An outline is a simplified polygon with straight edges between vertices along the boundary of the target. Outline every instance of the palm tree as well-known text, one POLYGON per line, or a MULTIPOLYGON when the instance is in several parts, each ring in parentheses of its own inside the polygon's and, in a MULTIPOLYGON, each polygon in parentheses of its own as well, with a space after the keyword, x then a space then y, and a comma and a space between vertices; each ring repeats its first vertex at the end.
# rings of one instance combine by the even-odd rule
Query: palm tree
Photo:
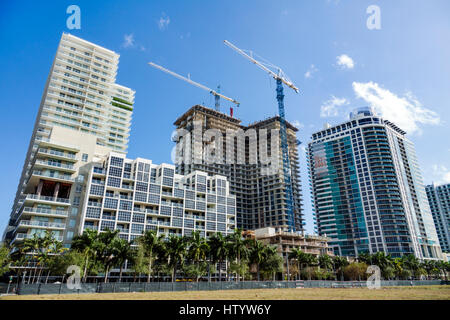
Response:
POLYGON ((413 254, 408 254, 410 255, 405 255, 401 257, 403 266, 410 270, 414 277, 417 277, 420 270, 420 263, 419 259, 414 256, 413 254))
POLYGON ((46 230, 43 237, 41 239, 40 243, 40 247, 38 251, 37 258, 41 267, 37 279, 38 284, 40 282, 40 278, 44 267, 46 267, 49 261, 53 246, 55 245, 56 241, 53 236, 52 232, 48 230, 46 230))
POLYGON ((0 244, 0 276, 1 276, 9 270, 9 265, 11 261, 10 250, 6 245, 0 244))
POLYGON ((251 242, 250 253, 250 261, 255 264, 256 264, 257 268, 257 281, 260 281, 260 266, 261 262, 265 259, 266 253, 265 246, 262 242, 255 239, 251 242))
POLYGON ((318 261, 319 267, 328 271, 333 269, 333 262, 330 256, 325 254, 323 254, 318 257, 318 261))
MULTIPOLYGON (((239 229, 235 229, 233 233, 227 236, 227 238, 229 242, 229 253, 230 257, 232 257, 236 259, 238 265, 242 264, 241 263, 241 259, 246 258, 248 257, 248 253, 247 242, 242 236, 242 231, 239 229)), ((240 273, 238 268, 237 272, 236 281, 240 281, 240 273)))
POLYGON ((404 270, 403 267, 403 262, 401 258, 394 258, 392 264, 394 270, 394 274, 396 278, 396 279, 400 279, 403 275, 404 270))
POLYGON ((262 268, 265 272, 271 273, 273 281, 275 281, 275 279, 276 273, 280 271, 282 264, 282 258, 278 255, 277 246, 265 246, 264 249, 264 259, 261 264, 262 268))
POLYGON ((219 262, 219 281, 223 280, 222 279, 222 272, 221 265, 223 261, 227 259, 228 255, 228 249, 227 244, 225 239, 221 233, 217 233, 213 235, 208 239, 208 243, 210 248, 210 259, 213 263, 215 266, 217 262, 218 264, 219 262))
POLYGON ((45 283, 48 283, 48 279, 51 272, 51 268, 49 267, 49 263, 50 265, 52 259, 55 259, 55 256, 63 254, 63 253, 68 249, 64 247, 62 242, 60 241, 56 241, 55 239, 49 249, 49 253, 48 258, 45 263, 48 268, 48 270, 46 278, 45 283))
MULTIPOLYGON (((37 271, 38 265, 38 253, 41 247, 42 241, 41 237, 36 233, 35 232, 31 238, 26 238, 23 245, 23 250, 28 254, 30 254, 31 259, 34 264, 34 272, 32 284, 34 282, 37 271)), ((31 279, 31 269, 30 272, 28 279, 28 283, 30 283, 31 279)))
POLYGON ((183 263, 185 257, 187 246, 186 238, 174 235, 170 235, 168 239, 165 243, 165 250, 167 251, 168 259, 168 263, 172 270, 172 282, 176 281, 176 273, 178 269, 179 265, 183 263))
POLYGON ((393 265, 393 260, 391 256, 390 255, 386 255, 385 252, 381 251, 379 251, 372 255, 372 264, 376 265, 380 268, 383 273, 386 273, 387 269, 392 267, 393 265))
POLYGON ((95 261, 97 257, 97 253, 99 237, 98 232, 95 230, 89 229, 85 229, 82 235, 76 236, 73 238, 71 246, 72 249, 82 252, 85 257, 84 269, 83 276, 83 282, 86 282, 88 274, 90 270, 89 266, 90 258, 95 261))
POLYGON ((164 238, 163 234, 158 236, 156 230, 148 230, 136 241, 143 247, 144 251, 148 258, 148 275, 147 282, 150 282, 151 276, 153 271, 152 268, 153 261, 159 249, 162 244, 164 238))
POLYGON ((297 278, 300 279, 301 268, 301 264, 303 263, 305 254, 301 249, 299 246, 298 248, 294 248, 289 252, 288 257, 289 260, 296 260, 297 262, 298 273, 297 278))
POLYGON ((309 267, 317 264, 317 260, 315 256, 312 254, 303 252, 300 248, 295 248, 290 252, 290 256, 292 260, 293 259, 297 261, 298 269, 298 279, 300 279, 301 272, 304 266, 309 267))
POLYGON ((106 231, 99 234, 98 237, 98 241, 94 245, 96 251, 98 255, 98 258, 102 265, 104 269, 105 273, 104 282, 106 283, 108 278, 108 274, 112 266, 116 263, 116 259, 115 242, 118 238, 117 236, 120 231, 116 230, 112 231, 108 229, 106 231))
POLYGON ((123 239, 119 238, 115 238, 112 244, 115 258, 115 260, 120 267, 119 281, 120 283, 122 279, 123 267, 124 265, 127 260, 131 260, 133 252, 132 251, 131 244, 127 241, 123 239))
POLYGON ((446 282, 447 280, 447 273, 450 269, 450 263, 448 262, 443 261, 439 261, 436 266, 438 269, 440 271, 444 273, 444 278, 446 282))
POLYGON ((341 276, 341 282, 343 279, 343 268, 350 264, 349 263, 345 257, 338 256, 334 256, 333 259, 334 271, 335 269, 336 275, 336 279, 337 277, 337 273, 339 272, 341 276))
MULTIPOLYGON (((189 245, 187 257, 188 256, 199 268, 200 261, 204 261, 206 258, 207 253, 209 249, 209 247, 208 243, 205 238, 201 237, 199 231, 194 231, 188 239, 188 247, 189 245)), ((198 283, 199 277, 197 274, 196 280, 198 283)))
POLYGON ((368 265, 373 265, 372 260, 372 255, 370 253, 366 252, 361 252, 363 253, 359 253, 358 256, 357 260, 360 262, 365 263, 368 265))
POLYGON ((12 263, 16 266, 20 266, 21 267, 17 269, 18 279, 18 284, 21 278, 23 282, 26 275, 27 274, 23 272, 25 268, 21 268, 24 266, 28 264, 30 259, 30 258, 25 249, 25 243, 23 243, 16 246, 17 250, 11 252, 10 257, 12 263))
MULTIPOLYGON (((309 268, 309 267, 316 266, 318 263, 317 258, 314 254, 306 253, 305 252, 304 261, 305 265, 309 268)), ((308 269, 309 280, 311 280, 311 275, 308 269)))

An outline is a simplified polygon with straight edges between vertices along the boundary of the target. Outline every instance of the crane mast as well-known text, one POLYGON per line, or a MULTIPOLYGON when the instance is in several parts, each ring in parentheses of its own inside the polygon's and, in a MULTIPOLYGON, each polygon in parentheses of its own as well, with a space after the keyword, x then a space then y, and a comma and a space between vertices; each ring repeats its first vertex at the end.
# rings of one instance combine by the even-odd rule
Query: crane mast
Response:
POLYGON ((218 86, 218 90, 216 91, 213 90, 201 84, 194 81, 189 78, 187 78, 176 73, 163 67, 152 62, 147 63, 153 67, 171 75, 179 79, 189 83, 197 87, 207 91, 213 95, 215 99, 215 109, 216 111, 220 111, 220 98, 222 98, 235 104, 239 107, 240 103, 234 99, 228 97, 220 93, 220 86, 218 86))
POLYGON ((225 44, 246 58, 273 77, 276 81, 276 94, 280 119, 280 136, 282 152, 283 168, 283 174, 285 183, 286 205, 288 217, 288 227, 289 231, 296 231, 295 217, 294 212, 294 204, 292 188, 291 168, 290 164, 287 137, 287 130, 285 116, 284 100, 283 83, 294 90, 297 94, 299 90, 281 69, 267 62, 262 62, 255 59, 252 52, 247 53, 243 50, 238 48, 228 41, 224 40, 225 44), (278 72, 276 73, 269 68, 275 68, 278 72))

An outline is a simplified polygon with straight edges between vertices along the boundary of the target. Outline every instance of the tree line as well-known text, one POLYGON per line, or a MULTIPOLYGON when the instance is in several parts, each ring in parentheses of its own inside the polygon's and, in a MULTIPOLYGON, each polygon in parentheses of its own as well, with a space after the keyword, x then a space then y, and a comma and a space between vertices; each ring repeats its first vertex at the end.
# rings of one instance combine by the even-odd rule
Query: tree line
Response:
POLYGON ((116 280, 121 282, 125 275, 135 281, 141 281, 143 277, 149 282, 168 278, 172 281, 183 280, 197 281, 214 279, 219 281, 266 280, 364 280, 369 276, 366 272, 368 265, 376 265, 380 267, 382 278, 386 280, 396 280, 419 279, 422 275, 429 279, 447 277, 450 265, 447 261, 426 261, 422 262, 413 255, 407 255, 400 258, 393 258, 383 252, 373 254, 363 253, 351 262, 345 257, 325 255, 314 255, 303 251, 299 248, 291 249, 286 258, 282 258, 275 245, 267 245, 257 239, 243 239, 241 230, 236 229, 234 233, 224 236, 218 232, 207 239, 194 232, 189 236, 170 235, 166 237, 152 230, 148 230, 141 236, 130 242, 119 237, 119 230, 100 232, 88 229, 74 238, 70 249, 64 248, 61 242, 55 240, 50 231, 41 236, 35 235, 11 250, 5 246, 0 248, 0 276, 5 273, 15 274, 26 283, 47 283, 50 276, 66 276, 67 267, 74 264, 80 267, 81 280, 86 283, 90 276, 103 276, 102 282, 108 282, 112 270, 118 270, 116 280), (28 272, 25 278, 24 269, 28 272), (17 268, 21 266, 28 268, 17 268))

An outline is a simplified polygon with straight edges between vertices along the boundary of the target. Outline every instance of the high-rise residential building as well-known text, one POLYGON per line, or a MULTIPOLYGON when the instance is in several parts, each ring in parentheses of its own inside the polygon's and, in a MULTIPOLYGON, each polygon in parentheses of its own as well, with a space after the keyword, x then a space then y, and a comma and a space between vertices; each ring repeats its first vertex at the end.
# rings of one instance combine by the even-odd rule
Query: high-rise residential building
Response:
MULTIPOLYGON (((278 141, 278 146, 272 146, 272 140, 269 136, 264 147, 261 141, 262 135, 270 135, 272 129, 279 133, 280 125, 279 117, 274 117, 245 126, 241 125, 241 121, 228 115, 199 105, 195 105, 177 119, 174 124, 177 128, 177 150, 176 169, 178 174, 188 174, 196 170, 200 170, 212 175, 218 174, 226 177, 230 183, 230 193, 236 196, 237 220, 237 227, 246 230, 258 229, 265 227, 273 227, 277 230, 288 230, 302 232, 305 224, 302 213, 301 184, 300 180, 296 133, 298 129, 287 122, 287 134, 289 149, 294 216, 290 216, 288 212, 282 164, 274 172, 267 170, 267 163, 261 159, 261 148, 266 148, 271 157, 282 163, 282 157, 281 142, 278 141), (206 149, 211 147, 212 139, 201 139, 209 129, 216 130, 223 139, 222 158, 217 161, 205 161, 204 154, 206 149), (241 140, 234 137, 229 140, 230 132, 238 133, 239 129, 245 137, 241 140), (243 161, 237 161, 240 153, 243 161), (232 158, 232 162, 226 162, 228 157, 232 158), (183 136, 182 131, 190 133, 183 136)), ((216 145, 220 145, 219 136, 216 145)))
POLYGON ((440 185, 433 184, 426 186, 426 191, 433 218, 439 241, 442 251, 450 253, 450 184, 446 184, 440 185))
POLYGON ((77 194, 80 186, 76 183, 84 178, 78 174, 78 169, 98 156, 111 151, 126 153, 127 149, 135 91, 115 83, 119 58, 117 53, 69 34, 63 33, 43 93, 12 209, 10 221, 3 237, 10 241, 21 240, 25 237, 30 237, 35 233, 40 233, 51 229, 56 237, 63 239, 67 215, 78 210, 80 198, 77 194))
POLYGON ((312 198, 315 215, 317 232, 332 239, 330 243, 337 255, 356 256, 360 253, 382 251, 396 258, 410 253, 421 259, 442 259, 442 255, 424 187, 413 144, 405 136, 406 132, 402 130, 393 123, 376 115, 371 108, 362 108, 350 114, 349 121, 334 126, 326 125, 324 129, 313 134, 307 152, 312 198))
POLYGON ((199 231, 201 236, 208 237, 215 233, 219 232, 225 235, 233 232, 236 224, 236 204, 235 197, 229 194, 229 183, 224 176, 216 175, 208 177, 207 173, 195 171, 186 176, 175 174, 175 165, 167 164, 156 165, 150 160, 139 158, 132 160, 119 153, 110 153, 100 161, 92 162, 82 169, 86 179, 86 184, 82 194, 83 201, 82 213, 79 217, 79 221, 73 221, 72 225, 78 225, 78 233, 82 233, 86 229, 92 229, 100 231, 111 230, 120 230, 119 237, 131 241, 140 236, 146 230, 154 230, 161 234, 170 235, 189 236, 194 231, 199 231))

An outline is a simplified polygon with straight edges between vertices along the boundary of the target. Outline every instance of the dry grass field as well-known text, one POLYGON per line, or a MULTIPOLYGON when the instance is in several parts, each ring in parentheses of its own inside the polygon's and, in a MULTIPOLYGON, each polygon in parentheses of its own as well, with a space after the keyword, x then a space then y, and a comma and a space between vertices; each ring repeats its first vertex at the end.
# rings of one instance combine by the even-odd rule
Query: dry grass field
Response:
POLYGON ((354 288, 337 289, 321 288, 285 289, 260 289, 238 290, 210 291, 155 292, 141 293, 115 293, 93 294, 38 295, 8 296, 0 297, 0 300, 7 300, 11 299, 18 300, 244 300, 350 300, 450 300, 450 286, 417 286, 415 287, 385 287, 380 289, 354 288))

